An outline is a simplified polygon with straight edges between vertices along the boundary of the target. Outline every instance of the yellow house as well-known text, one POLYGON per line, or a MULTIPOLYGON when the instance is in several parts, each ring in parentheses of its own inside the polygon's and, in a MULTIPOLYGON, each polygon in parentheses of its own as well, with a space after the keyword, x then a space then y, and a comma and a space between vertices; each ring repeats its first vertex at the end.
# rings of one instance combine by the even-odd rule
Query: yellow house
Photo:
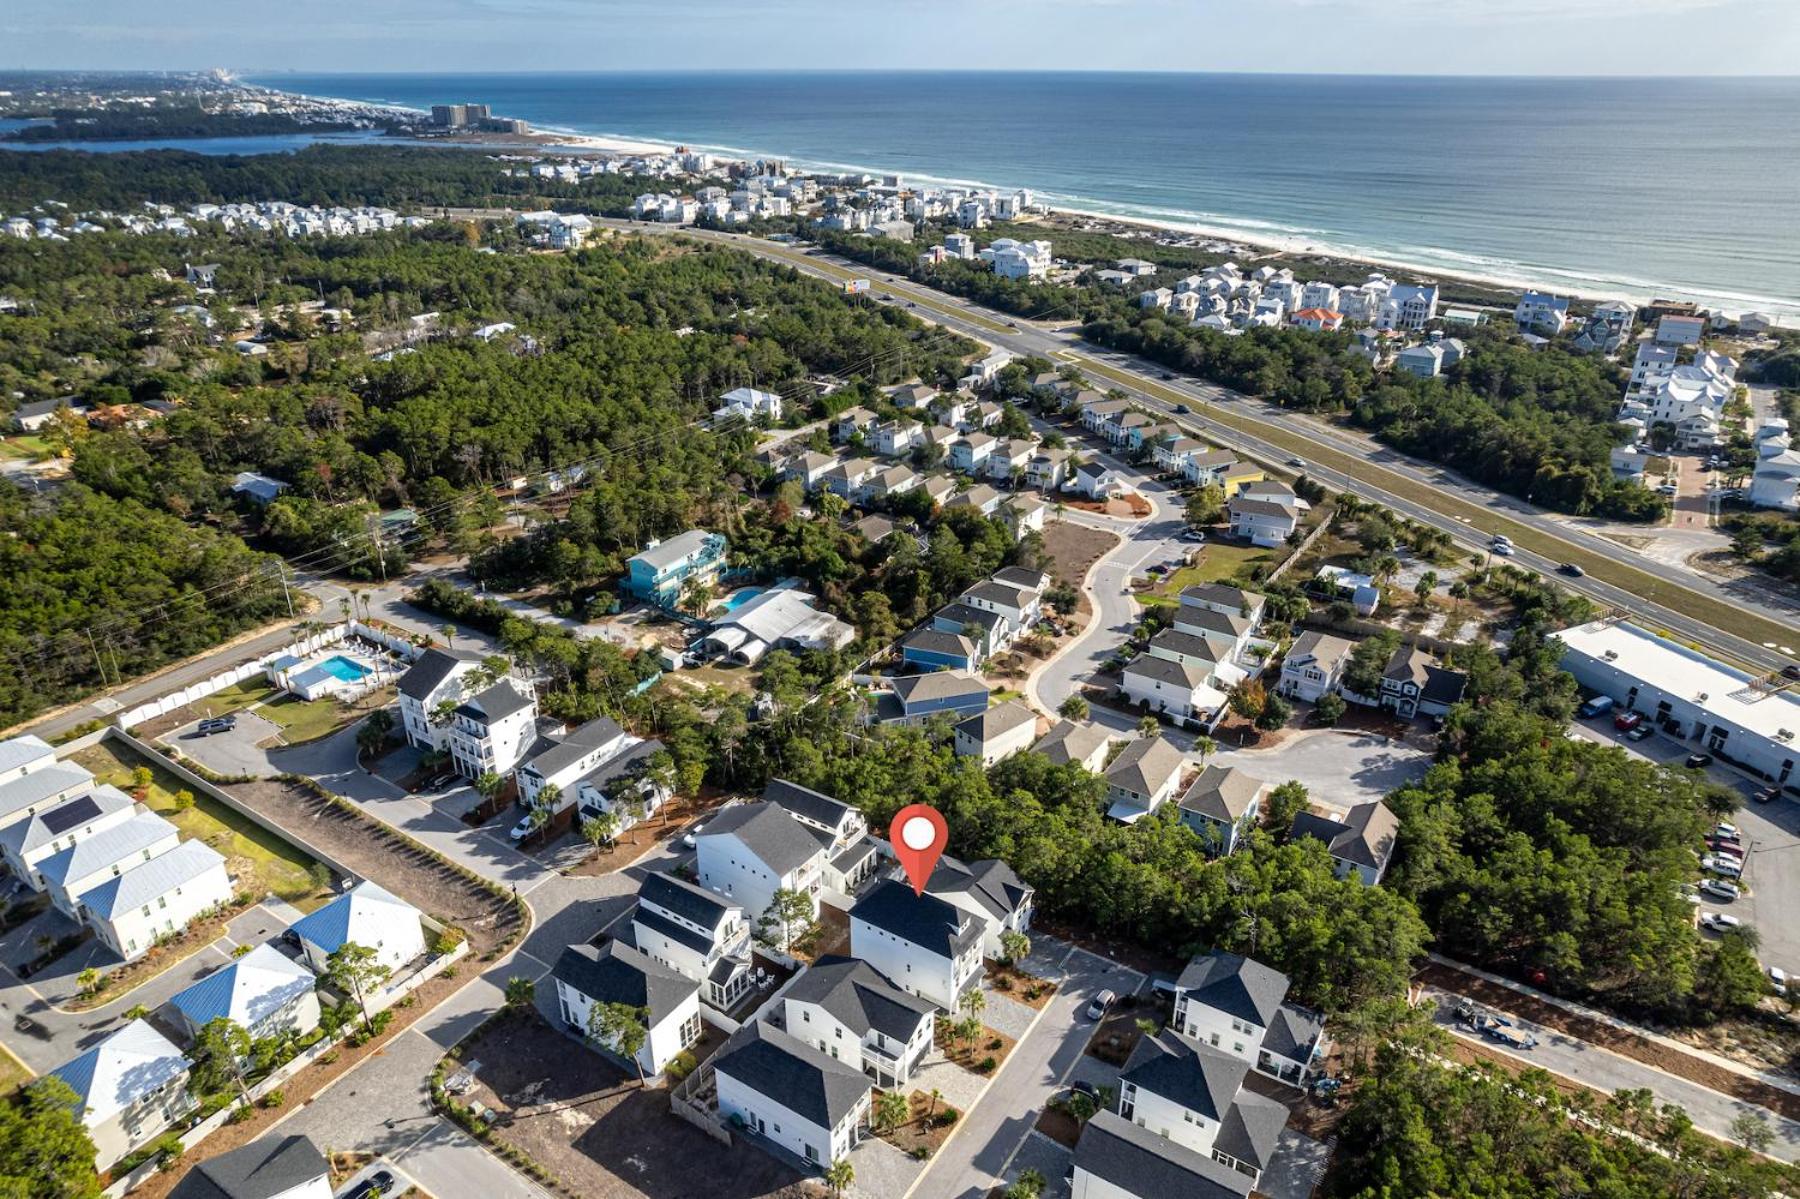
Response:
POLYGON ((1263 481, 1266 477, 1265 472, 1254 464, 1241 462, 1223 472, 1221 483, 1227 498, 1235 497, 1241 489, 1252 484, 1263 481))

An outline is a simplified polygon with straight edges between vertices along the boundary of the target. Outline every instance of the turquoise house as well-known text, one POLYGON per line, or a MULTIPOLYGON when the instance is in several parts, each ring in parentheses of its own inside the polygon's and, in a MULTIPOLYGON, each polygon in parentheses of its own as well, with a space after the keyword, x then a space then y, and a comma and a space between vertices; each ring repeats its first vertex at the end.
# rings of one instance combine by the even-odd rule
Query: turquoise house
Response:
POLYGON ((716 581, 725 564, 728 542, 723 534, 695 529, 651 545, 628 561, 624 590, 635 598, 667 608, 675 608, 691 579, 710 584, 716 581))

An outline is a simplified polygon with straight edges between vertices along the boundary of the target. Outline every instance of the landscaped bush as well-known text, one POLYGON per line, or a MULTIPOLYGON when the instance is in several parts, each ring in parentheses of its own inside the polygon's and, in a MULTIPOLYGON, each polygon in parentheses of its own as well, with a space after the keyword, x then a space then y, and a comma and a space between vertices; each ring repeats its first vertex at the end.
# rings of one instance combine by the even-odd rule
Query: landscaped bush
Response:
MULTIPOLYGON (((936 1114, 934 1121, 939 1127, 947 1127, 956 1123, 960 1114, 955 1108, 945 1107, 936 1114)), ((987 1061, 992 1062, 991 1058, 987 1061)))
POLYGON ((697 1060, 691 1051, 683 1050, 670 1061, 665 1068, 666 1075, 673 1081, 681 1081, 697 1067, 697 1060))
POLYGON ((283 1091, 278 1088, 266 1093, 260 1101, 261 1106, 267 1109, 273 1109, 280 1108, 285 1103, 285 1096, 283 1091))
POLYGON ((976 1071, 984 1074, 993 1072, 997 1068, 998 1062, 994 1056, 990 1055, 975 1066, 976 1071))

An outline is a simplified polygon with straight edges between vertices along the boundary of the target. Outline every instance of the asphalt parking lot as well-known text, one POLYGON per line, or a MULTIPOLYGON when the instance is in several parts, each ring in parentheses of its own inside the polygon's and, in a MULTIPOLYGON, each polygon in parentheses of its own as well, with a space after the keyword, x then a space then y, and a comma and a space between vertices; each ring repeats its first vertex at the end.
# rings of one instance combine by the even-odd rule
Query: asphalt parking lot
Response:
MULTIPOLYGON (((1766 965, 1781 967, 1792 976, 1800 975, 1800 923, 1793 914, 1800 911, 1800 803, 1784 797, 1765 804, 1752 803, 1750 796, 1766 785, 1716 763, 1706 771, 1713 780, 1734 788, 1744 799, 1743 807, 1731 819, 1741 830, 1745 852, 1747 894, 1735 901, 1719 901, 1704 895, 1700 910, 1728 913, 1755 927, 1760 937, 1759 956, 1766 965)), ((1629 742, 1613 727, 1610 714, 1593 720, 1577 720, 1570 726, 1577 736, 1600 743, 1618 745, 1634 756, 1677 766, 1693 751, 1693 743, 1675 741, 1659 732, 1640 742, 1629 742)))
POLYGON ((267 775, 270 771, 268 754, 260 745, 281 734, 280 726, 253 711, 246 710, 235 713, 236 725, 228 731, 203 736, 198 733, 199 719, 163 735, 160 739, 163 743, 175 746, 184 754, 216 773, 230 776, 267 775))

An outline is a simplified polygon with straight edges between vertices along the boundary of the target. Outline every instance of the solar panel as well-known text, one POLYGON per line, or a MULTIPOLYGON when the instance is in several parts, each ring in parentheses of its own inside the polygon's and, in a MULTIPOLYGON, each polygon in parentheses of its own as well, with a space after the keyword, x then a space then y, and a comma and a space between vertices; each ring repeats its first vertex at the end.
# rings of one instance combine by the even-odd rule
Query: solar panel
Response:
POLYGON ((99 816, 102 810, 92 796, 82 796, 59 805, 44 814, 42 820, 45 827, 54 834, 60 834, 75 826, 99 816))

